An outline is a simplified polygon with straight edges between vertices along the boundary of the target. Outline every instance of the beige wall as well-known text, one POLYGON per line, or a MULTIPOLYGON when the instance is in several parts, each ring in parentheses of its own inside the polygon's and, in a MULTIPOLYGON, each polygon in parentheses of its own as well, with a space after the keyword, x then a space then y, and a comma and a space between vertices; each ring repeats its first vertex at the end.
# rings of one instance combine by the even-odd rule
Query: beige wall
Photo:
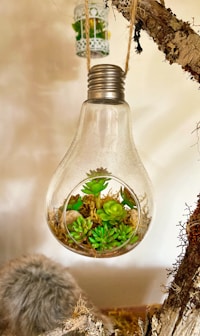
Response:
MULTIPOLYGON (((200 162, 200 154, 197 147, 197 134, 193 132, 200 117, 200 100, 199 85, 193 81, 176 65, 170 66, 149 37, 143 31, 141 41, 144 52, 140 55, 136 55, 133 48, 126 85, 126 98, 134 114, 133 131, 136 145, 154 185, 156 200, 156 214, 149 234, 136 250, 118 258, 106 260, 94 260, 76 255, 62 247, 50 233, 45 220, 45 195, 52 174, 69 146, 76 128, 81 104, 86 97, 87 83, 86 60, 75 57, 74 36, 71 26, 75 1, 69 0, 1 0, 0 5, 0 262, 27 252, 41 252, 71 267, 83 287, 88 290, 95 302, 101 306, 116 305, 128 305, 157 302, 162 299, 160 284, 166 281, 165 268, 171 266, 180 251, 177 247, 179 230, 176 226, 180 220, 184 220, 185 203, 193 205, 199 192, 200 162)), ((128 35, 128 23, 111 10, 110 19, 111 43, 111 55, 102 61, 124 66, 128 35)), ((200 7, 198 1, 171 1, 165 1, 179 17, 191 22, 195 16, 195 29, 200 31, 200 7)), ((103 62, 97 59, 93 64, 103 62)))

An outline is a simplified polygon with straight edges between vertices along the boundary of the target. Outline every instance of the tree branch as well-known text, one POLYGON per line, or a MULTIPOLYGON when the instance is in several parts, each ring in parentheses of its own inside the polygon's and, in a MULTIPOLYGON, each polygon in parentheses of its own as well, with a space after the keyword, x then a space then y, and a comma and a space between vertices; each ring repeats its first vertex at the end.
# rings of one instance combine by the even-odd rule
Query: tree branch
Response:
POLYGON ((186 237, 182 236, 183 244, 187 244, 185 253, 177 268, 174 278, 170 286, 168 296, 164 302, 159 312, 154 315, 151 321, 151 331, 145 336, 151 336, 156 335, 163 336, 167 335, 182 336, 190 336, 199 335, 200 325, 200 193, 198 199, 197 206, 193 213, 191 213, 190 217, 186 224, 186 237))
MULTIPOLYGON (((200 37, 190 26, 188 22, 184 22, 176 18, 175 14, 172 13, 171 9, 167 9, 160 3, 154 0, 139 0, 137 9, 136 22, 139 22, 142 27, 154 41, 158 46, 159 49, 165 54, 166 60, 168 60, 170 64, 175 63, 179 64, 183 69, 191 74, 191 78, 200 83, 200 37)), ((131 0, 112 0, 112 4, 129 22, 130 18, 130 8, 131 0)))

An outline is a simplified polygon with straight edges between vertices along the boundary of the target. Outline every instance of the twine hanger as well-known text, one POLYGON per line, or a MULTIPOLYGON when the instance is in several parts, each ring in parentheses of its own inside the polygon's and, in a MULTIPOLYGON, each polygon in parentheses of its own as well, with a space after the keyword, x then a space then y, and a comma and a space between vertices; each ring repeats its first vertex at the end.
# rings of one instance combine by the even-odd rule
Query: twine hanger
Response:
MULTIPOLYGON (((139 0, 131 0, 130 9, 130 20, 129 35, 127 52, 126 57, 124 74, 126 75, 129 69, 129 65, 131 48, 132 39, 133 33, 133 29, 135 22, 137 10, 137 5, 139 0)), ((89 33, 90 29, 89 16, 89 0, 84 0, 85 12, 85 23, 86 43, 86 52, 87 64, 87 68, 88 72, 89 72, 91 65, 91 61, 90 44, 90 40, 89 33)))

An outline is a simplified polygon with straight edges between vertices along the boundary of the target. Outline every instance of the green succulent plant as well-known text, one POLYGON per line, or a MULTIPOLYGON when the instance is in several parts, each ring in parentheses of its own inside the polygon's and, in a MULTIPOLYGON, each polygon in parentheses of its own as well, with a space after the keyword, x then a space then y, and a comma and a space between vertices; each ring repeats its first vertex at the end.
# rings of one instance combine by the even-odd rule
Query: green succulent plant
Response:
POLYGON ((93 224, 90 218, 85 218, 81 216, 79 216, 72 224, 68 225, 68 229, 70 234, 73 239, 80 243, 81 242, 90 234, 89 232, 91 229, 93 224))
POLYGON ((134 231, 133 227, 130 226, 123 223, 121 224, 116 228, 117 238, 117 239, 120 243, 120 245, 121 245, 127 241, 132 235, 134 231))
POLYGON ((87 173, 87 176, 92 179, 90 180, 83 185, 82 192, 89 195, 94 195, 95 199, 96 207, 98 210, 101 206, 101 201, 100 197, 101 191, 105 190, 107 188, 108 184, 108 181, 111 179, 108 177, 102 177, 105 175, 110 175, 110 174, 106 169, 102 168, 98 168, 95 170, 91 170, 89 171, 91 172, 87 173))
POLYGON ((84 192, 86 194, 93 194, 94 196, 98 196, 102 190, 106 189, 107 185, 108 187, 108 182, 109 178, 96 178, 87 182, 83 187, 82 192, 84 192))
POLYGON ((122 188, 121 186, 120 190, 120 194, 122 198, 123 199, 121 203, 124 205, 126 205, 130 207, 131 209, 136 208, 137 208, 137 206, 135 200, 128 189, 126 188, 122 188))
POLYGON ((92 246, 95 250, 100 251, 109 250, 115 247, 117 247, 118 242, 117 244, 116 238, 117 236, 116 229, 111 227, 108 227, 107 223, 103 223, 103 225, 102 226, 98 226, 92 230, 91 231, 91 235, 89 238, 89 240, 92 246))
POLYGON ((107 221, 111 224, 115 224, 117 222, 121 221, 126 215, 126 211, 123 206, 123 205, 118 202, 115 200, 109 200, 103 204, 103 208, 102 209, 98 209, 97 212, 98 216, 100 217, 102 221, 107 221))
POLYGON ((78 211, 83 204, 83 202, 80 195, 75 195, 77 196, 71 196, 69 202, 67 206, 67 210, 74 210, 78 211))
POLYGON ((140 236, 136 235, 131 238, 129 243, 132 244, 136 243, 139 239, 139 237, 140 236))
POLYGON ((119 247, 125 243, 126 241, 130 239, 130 244, 134 244, 138 239, 138 235, 136 235, 131 238, 132 234, 133 234, 134 230, 133 228, 123 223, 121 224, 117 227, 110 226, 107 222, 103 222, 101 226, 98 226, 91 230, 88 239, 94 249, 98 251, 103 251, 110 250, 114 248, 119 247))

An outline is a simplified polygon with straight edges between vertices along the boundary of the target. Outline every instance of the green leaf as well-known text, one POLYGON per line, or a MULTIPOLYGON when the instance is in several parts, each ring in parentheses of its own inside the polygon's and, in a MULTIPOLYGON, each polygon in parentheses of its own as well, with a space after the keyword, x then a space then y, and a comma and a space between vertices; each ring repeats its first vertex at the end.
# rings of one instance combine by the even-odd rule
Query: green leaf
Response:
POLYGON ((123 200, 122 203, 123 205, 127 205, 128 206, 132 209, 137 209, 137 206, 134 198, 131 194, 129 190, 126 188, 123 189, 122 186, 120 189, 120 193, 123 200))
POLYGON ((71 196, 71 197, 67 206, 67 210, 74 210, 78 211, 82 205, 83 203, 82 199, 81 199, 80 195, 75 195, 77 196, 71 196))
POLYGON ((107 183, 105 182, 109 180, 108 178, 96 178, 87 182, 86 182, 81 191, 85 193, 86 194, 92 194, 96 196, 97 196, 101 193, 100 192, 107 188, 108 184, 108 181, 107 183))

